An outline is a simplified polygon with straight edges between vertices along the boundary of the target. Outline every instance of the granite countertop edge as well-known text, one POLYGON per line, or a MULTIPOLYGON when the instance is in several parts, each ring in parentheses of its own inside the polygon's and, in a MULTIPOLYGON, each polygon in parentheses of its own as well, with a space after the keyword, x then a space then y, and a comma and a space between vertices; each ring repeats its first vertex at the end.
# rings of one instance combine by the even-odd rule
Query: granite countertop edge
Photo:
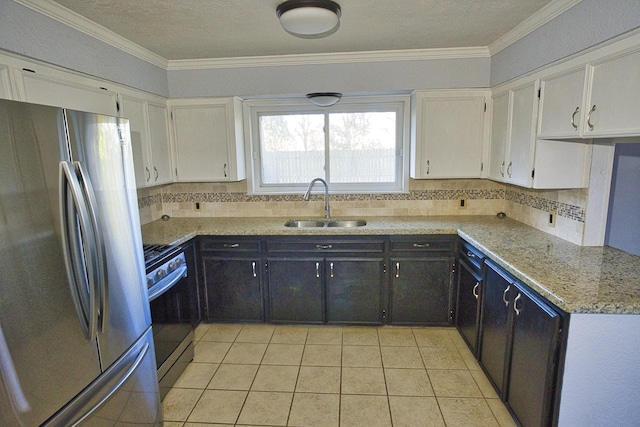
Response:
POLYGON ((367 226, 354 228, 290 228, 283 226, 288 218, 173 218, 166 221, 158 220, 141 226, 144 243, 169 244, 182 244, 199 235, 254 235, 258 236, 337 235, 457 234, 483 252, 492 260, 566 313, 640 314, 640 257, 608 247, 581 247, 511 219, 499 219, 493 216, 426 216, 422 217, 377 217, 367 218, 367 226))

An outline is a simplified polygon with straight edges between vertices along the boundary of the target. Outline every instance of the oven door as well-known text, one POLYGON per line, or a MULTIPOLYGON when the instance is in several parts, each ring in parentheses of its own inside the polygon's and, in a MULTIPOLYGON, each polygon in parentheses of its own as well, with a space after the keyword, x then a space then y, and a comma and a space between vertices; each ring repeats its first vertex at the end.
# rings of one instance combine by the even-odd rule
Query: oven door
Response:
POLYGON ((183 271, 179 268, 149 289, 149 294, 154 342, 158 372, 158 377, 162 383, 162 379, 182 355, 189 346, 192 350, 193 337, 192 310, 191 304, 192 298, 189 282, 186 276, 186 265, 183 271))

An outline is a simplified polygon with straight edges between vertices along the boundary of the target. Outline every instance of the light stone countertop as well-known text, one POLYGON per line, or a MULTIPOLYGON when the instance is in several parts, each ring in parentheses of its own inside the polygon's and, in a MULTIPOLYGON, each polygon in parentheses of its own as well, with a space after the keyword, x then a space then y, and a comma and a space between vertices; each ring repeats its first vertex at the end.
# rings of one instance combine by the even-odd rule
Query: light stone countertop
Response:
POLYGON ((254 235, 258 236, 279 235, 387 235, 410 234, 458 234, 512 274, 561 309, 569 313, 593 313, 640 314, 640 257, 609 247, 581 247, 511 219, 501 219, 491 216, 427 216, 423 217, 369 217, 365 227, 351 228, 288 228, 283 225, 288 218, 172 218, 167 221, 158 220, 141 227, 144 243, 179 244, 199 235, 254 235))

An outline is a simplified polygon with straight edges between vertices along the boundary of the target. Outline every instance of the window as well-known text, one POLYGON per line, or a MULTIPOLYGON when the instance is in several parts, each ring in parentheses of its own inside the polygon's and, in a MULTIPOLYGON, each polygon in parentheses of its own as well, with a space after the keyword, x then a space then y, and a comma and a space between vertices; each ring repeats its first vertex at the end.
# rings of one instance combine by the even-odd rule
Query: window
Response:
POLYGON ((311 105, 306 99, 284 100, 254 100, 245 102, 245 118, 247 133, 249 158, 248 171, 248 190, 250 194, 279 194, 304 192, 311 180, 318 177, 326 180, 332 193, 404 192, 408 180, 405 142, 408 138, 408 96, 388 96, 384 97, 370 97, 344 98, 335 106, 322 108, 311 105))

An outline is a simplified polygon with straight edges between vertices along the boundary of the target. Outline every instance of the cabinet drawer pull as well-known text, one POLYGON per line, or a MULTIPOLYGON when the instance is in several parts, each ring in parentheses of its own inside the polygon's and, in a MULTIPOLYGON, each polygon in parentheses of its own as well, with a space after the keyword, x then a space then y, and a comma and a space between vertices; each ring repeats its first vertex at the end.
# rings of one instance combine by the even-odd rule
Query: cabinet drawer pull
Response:
POLYGON ((427 248, 431 245, 428 243, 414 243, 413 246, 415 248, 427 248))
POLYGON ((320 250, 329 249, 333 248, 331 244, 319 244, 315 246, 317 247, 316 248, 320 250))
POLYGON ((332 261, 330 264, 330 277, 333 278, 334 276, 334 264, 332 261))
POLYGON ((507 168, 507 174, 510 179, 512 176, 511 170, 512 166, 512 162, 511 160, 507 168))
POLYGON ((399 278, 400 270, 400 263, 398 262, 396 262, 396 272, 395 277, 398 278, 399 278))
POLYGON ((476 300, 479 298, 478 289, 480 285, 480 283, 478 280, 472 290, 472 292, 476 300))
POLYGON ((154 171, 154 181, 157 181, 159 176, 159 172, 156 166, 153 167, 154 171))
POLYGON ((594 128, 593 124, 591 122, 591 117, 592 113, 596 110, 596 105, 594 104, 587 116, 587 123, 590 131, 591 129, 591 132, 594 128))
POLYGON ((500 167, 500 171, 501 177, 504 177, 504 171, 505 161, 503 161, 500 167))
POLYGON ((223 247, 226 248, 238 248, 240 245, 237 243, 233 243, 235 244, 224 244, 223 247))
POLYGON ((508 307, 509 303, 509 302, 506 298, 507 291, 508 293, 510 289, 510 285, 509 284, 505 290, 504 290, 503 294, 502 299, 506 306, 508 307))
POLYGON ((316 269, 316 277, 318 278, 320 277, 320 273, 319 269, 320 265, 319 264, 321 263, 317 262, 316 263, 315 265, 316 269))
POLYGON ((146 181, 149 182, 151 178, 151 174, 149 169, 150 168, 146 167, 145 166, 146 176, 147 174, 146 181))
POLYGON ((225 162, 223 168, 223 172, 225 179, 227 176, 227 165, 225 162))
POLYGON ((578 129, 578 127, 575 123, 575 117, 576 115, 579 111, 580 107, 576 107, 576 108, 571 117, 571 124, 575 131, 576 130, 578 129))
POLYGON ((522 295, 519 292, 518 294, 514 300, 514 305, 513 307, 516 314, 517 315, 519 315, 522 309, 522 307, 519 308, 521 309, 518 309, 517 304, 519 300, 520 300, 522 295))
POLYGON ((475 258, 476 256, 475 254, 470 251, 467 251, 467 256, 470 258, 475 258))
POLYGON ((430 162, 431 161, 427 160, 426 164, 427 168, 426 173, 428 176, 430 172, 430 162))
POLYGON ((254 279, 256 277, 257 277, 256 267, 256 263, 254 260, 252 263, 252 269, 254 279))

